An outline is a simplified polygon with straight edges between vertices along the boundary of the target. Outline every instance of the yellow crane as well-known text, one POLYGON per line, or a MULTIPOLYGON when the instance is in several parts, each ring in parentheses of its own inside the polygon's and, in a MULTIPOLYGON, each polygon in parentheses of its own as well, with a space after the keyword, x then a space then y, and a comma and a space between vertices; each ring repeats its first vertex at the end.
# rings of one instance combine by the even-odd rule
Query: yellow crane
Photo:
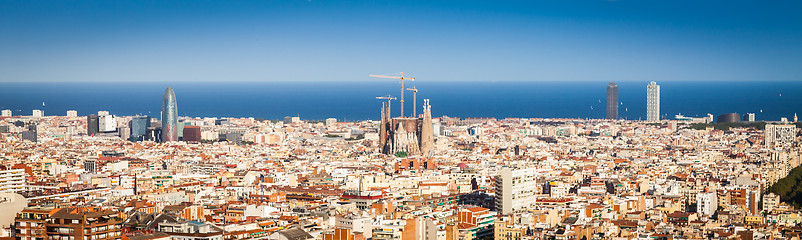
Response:
POLYGON ((405 90, 412 91, 413 93, 413 117, 418 117, 416 111, 417 107, 416 100, 416 95, 418 91, 418 90, 414 85, 412 88, 408 88, 405 90))
POLYGON ((391 100, 394 100, 398 98, 392 97, 392 96, 388 94, 389 95, 385 96, 376 97, 376 99, 386 99, 387 101, 387 112, 390 112, 390 106, 391 100))
POLYGON ((401 81, 401 92, 400 105, 401 103, 400 113, 401 117, 404 117, 404 90, 405 92, 404 84, 404 80, 408 79, 414 81, 415 78, 408 77, 404 77, 404 73, 402 72, 400 73, 401 77, 397 76, 377 75, 369 75, 369 77, 386 78, 396 79, 400 79, 401 81))

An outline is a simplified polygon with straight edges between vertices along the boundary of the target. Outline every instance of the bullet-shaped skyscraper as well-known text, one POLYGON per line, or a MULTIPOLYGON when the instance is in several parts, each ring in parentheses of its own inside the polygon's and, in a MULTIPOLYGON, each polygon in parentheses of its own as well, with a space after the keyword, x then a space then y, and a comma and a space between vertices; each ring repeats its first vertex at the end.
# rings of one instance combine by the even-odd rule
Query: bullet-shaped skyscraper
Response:
POLYGON ((660 120, 660 86, 655 83, 657 82, 651 81, 647 86, 647 121, 653 122, 660 120))
POLYGON ((610 82, 607 87, 607 91, 606 114, 606 118, 609 119, 618 119, 618 87, 616 83, 614 82, 610 82))
POLYGON ((175 95, 174 90, 170 87, 168 87, 165 92, 163 100, 162 117, 161 115, 162 127, 162 142, 174 141, 178 141, 178 136, 177 129, 178 121, 177 104, 175 95))

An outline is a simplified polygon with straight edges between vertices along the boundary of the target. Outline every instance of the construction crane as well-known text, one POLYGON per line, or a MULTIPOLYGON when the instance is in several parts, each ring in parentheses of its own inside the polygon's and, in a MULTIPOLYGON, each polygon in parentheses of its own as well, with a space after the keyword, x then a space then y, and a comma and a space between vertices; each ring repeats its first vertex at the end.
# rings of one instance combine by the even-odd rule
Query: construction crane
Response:
POLYGON ((400 73, 401 77, 396 76, 376 75, 369 75, 369 77, 385 78, 400 79, 401 81, 401 97, 400 99, 401 109, 400 113, 401 117, 404 117, 404 94, 405 90, 404 85, 404 80, 408 79, 414 81, 415 78, 408 77, 404 77, 404 73, 402 72, 400 73))
POLYGON ((385 96, 376 97, 376 99, 386 99, 387 101, 387 112, 390 112, 390 106, 391 100, 394 100, 398 98, 392 97, 392 96, 388 94, 389 95, 385 96))
POLYGON ((412 91, 413 93, 413 117, 417 117, 416 109, 417 109, 416 99, 416 95, 418 91, 418 90, 414 85, 412 88, 408 88, 405 90, 412 91))

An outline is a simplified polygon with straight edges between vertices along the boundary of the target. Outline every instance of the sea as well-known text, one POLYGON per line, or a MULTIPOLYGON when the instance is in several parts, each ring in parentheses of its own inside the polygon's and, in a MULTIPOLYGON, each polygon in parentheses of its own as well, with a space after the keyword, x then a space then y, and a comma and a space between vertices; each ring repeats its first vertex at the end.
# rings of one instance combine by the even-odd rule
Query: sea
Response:
MULTIPOLYGON (((173 86, 177 99, 179 116, 202 117, 253 117, 259 119, 282 119, 286 116, 296 116, 308 120, 321 120, 334 117, 340 121, 379 120, 381 101, 375 97, 390 95, 400 98, 401 86, 396 80, 379 80, 366 82, 179 82, 167 83, 145 82, 38 82, 34 83, 14 82, 0 83, 0 109, 10 109, 14 115, 30 115, 33 109, 43 110, 46 115, 66 115, 67 110, 77 110, 79 115, 94 114, 101 110, 120 116, 143 115, 159 117, 165 88, 173 86)), ((596 119, 605 117, 607 82, 599 81, 577 82, 447 82, 407 81, 405 87, 417 87, 417 112, 422 113, 423 99, 429 99, 433 116, 468 117, 567 118, 596 119)), ((665 81, 657 83, 661 86, 661 115, 669 119, 678 114, 691 117, 698 117, 735 112, 740 114, 755 113, 756 120, 777 121, 782 117, 792 118, 795 113, 802 113, 802 82, 783 81, 725 82, 665 81)), ((646 81, 619 81, 619 118, 631 120, 646 119, 646 81)), ((413 93, 408 90, 405 94, 405 116, 413 113, 413 93)), ((394 100, 391 108, 395 117, 400 114, 399 100, 394 100)))

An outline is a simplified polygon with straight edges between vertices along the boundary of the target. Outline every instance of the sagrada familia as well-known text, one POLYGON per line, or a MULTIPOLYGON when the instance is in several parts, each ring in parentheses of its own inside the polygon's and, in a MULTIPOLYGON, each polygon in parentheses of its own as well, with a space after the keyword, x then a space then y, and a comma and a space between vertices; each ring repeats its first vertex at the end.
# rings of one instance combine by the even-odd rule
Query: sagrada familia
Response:
POLYGON ((380 142, 382 153, 386 154, 395 155, 400 152, 403 152, 410 156, 414 155, 429 156, 434 145, 433 134, 433 129, 431 113, 431 107, 429 104, 429 99, 424 99, 423 110, 422 117, 398 117, 392 118, 390 114, 390 105, 383 103, 381 111, 380 142))

